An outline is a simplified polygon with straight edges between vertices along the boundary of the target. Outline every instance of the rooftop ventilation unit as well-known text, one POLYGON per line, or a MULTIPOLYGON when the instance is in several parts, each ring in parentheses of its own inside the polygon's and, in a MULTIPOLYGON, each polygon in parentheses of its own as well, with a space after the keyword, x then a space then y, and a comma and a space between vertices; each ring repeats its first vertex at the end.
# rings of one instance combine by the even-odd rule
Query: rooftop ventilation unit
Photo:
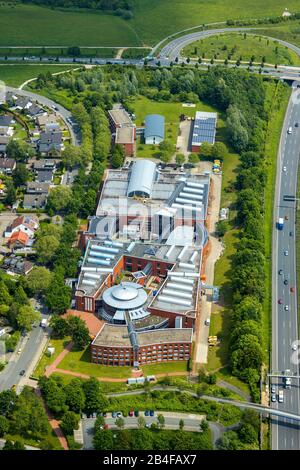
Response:
POLYGON ((194 281, 193 279, 189 279, 180 276, 176 277, 170 276, 171 282, 180 282, 180 283, 185 285, 192 286, 194 285, 194 281))
POLYGON ((99 280, 101 277, 101 273, 97 274, 90 273, 88 272, 84 272, 84 278, 89 278, 99 280))
POLYGON ((184 246, 184 247, 180 252, 177 258, 179 260, 181 260, 188 249, 188 246, 184 246))
POLYGON ((172 207, 180 209, 191 210, 192 212, 192 210, 197 212, 201 212, 201 214, 203 210, 202 207, 192 207, 192 203, 190 203, 191 205, 189 206, 181 204, 175 203, 174 204, 173 202, 172 207))
POLYGON ((115 254, 119 253, 119 249, 110 247, 94 245, 92 245, 91 249, 94 250, 104 252, 111 253, 115 253, 115 254))
POLYGON ((95 286, 96 282, 97 281, 87 280, 83 279, 81 283, 83 285, 95 286))
POLYGON ((179 264, 179 268, 180 267, 188 269, 194 269, 197 267, 193 264, 192 264, 180 262, 179 264))
POLYGON ((82 266, 81 271, 86 272, 96 272, 100 273, 107 272, 113 272, 113 270, 112 268, 88 267, 83 267, 82 266))
POLYGON ((193 290, 193 285, 183 285, 180 283, 172 282, 168 282, 167 287, 168 288, 176 289, 181 290, 187 292, 192 292, 193 290))
POLYGON ((115 247, 122 248, 124 244, 121 242, 112 241, 108 240, 105 240, 104 243, 106 246, 110 246, 115 247))
POLYGON ((186 199, 192 200, 196 199, 194 200, 203 200, 203 196, 201 195, 192 194, 181 192, 179 193, 179 197, 182 197, 186 199))
POLYGON ((171 246, 168 250, 165 256, 166 256, 166 257, 168 260, 171 254, 175 248, 175 245, 171 245, 171 246))
POLYGON ((89 254, 90 256, 100 258, 105 258, 114 259, 115 255, 113 254, 106 253, 102 253, 94 251, 91 250, 89 254))
POLYGON ((174 298, 173 297, 169 297, 164 295, 160 295, 159 297, 159 301, 173 304, 176 303, 176 304, 186 306, 191 306, 191 301, 180 299, 176 299, 175 303, 174 301, 174 298))
POLYGON ((181 203, 194 206, 194 205, 199 206, 203 206, 203 203, 199 201, 191 201, 191 200, 180 197, 177 197, 175 202, 177 203, 181 203))
POLYGON ((204 190, 202 189, 193 188, 187 187, 185 187, 181 190, 184 192, 190 193, 203 194, 204 192, 204 190))
POLYGON ((100 265, 109 266, 110 264, 110 260, 105 260, 94 258, 89 257, 87 260, 90 264, 91 263, 100 265))
POLYGON ((194 263, 194 262, 196 259, 198 254, 197 251, 194 251, 192 255, 193 256, 191 256, 189 261, 191 262, 189 263, 194 263))
POLYGON ((165 294, 173 296, 175 301, 177 300, 177 297, 182 298, 189 299, 191 298, 191 294, 190 293, 178 292, 177 290, 165 288, 163 291, 163 295, 165 295, 165 294))
POLYGON ((203 189, 205 186, 204 184, 192 182, 193 181, 188 181, 186 184, 186 186, 190 187, 203 189))
POLYGON ((134 242, 131 242, 128 246, 126 250, 128 253, 131 253, 133 249, 135 246, 136 242, 132 241, 134 242))

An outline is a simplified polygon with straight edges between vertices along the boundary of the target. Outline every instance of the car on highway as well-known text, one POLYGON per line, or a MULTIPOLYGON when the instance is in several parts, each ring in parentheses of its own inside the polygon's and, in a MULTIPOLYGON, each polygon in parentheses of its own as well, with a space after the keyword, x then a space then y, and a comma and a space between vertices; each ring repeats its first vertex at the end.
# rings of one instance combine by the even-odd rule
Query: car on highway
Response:
POLYGON ((283 304, 283 300, 282 299, 278 299, 278 304, 283 304))
POLYGON ((276 394, 272 394, 271 397, 271 402, 276 402, 276 394))
POLYGON ((277 386, 273 385, 271 387, 271 392, 272 394, 276 393, 276 387, 277 386))
POLYGON ((291 286, 293 287, 290 287, 290 292, 293 293, 295 292, 295 287, 291 286))
POLYGON ((287 305, 285 305, 284 309, 285 311, 289 311, 289 306, 287 305))
POLYGON ((283 172, 286 172, 287 170, 286 166, 283 167, 283 172))
POLYGON ((292 349, 293 351, 297 351, 298 348, 297 343, 293 343, 292 345, 292 349))
POLYGON ((284 281, 284 285, 288 285, 288 280, 286 278, 284 281))
POLYGON ((292 232, 291 230, 289 233, 290 236, 293 236, 294 234, 293 230, 292 232))
POLYGON ((283 269, 280 269, 278 272, 279 275, 282 275, 283 273, 283 269))
POLYGON ((288 256, 288 250, 285 250, 284 253, 285 256, 288 256))
POLYGON ((20 354, 22 350, 20 347, 17 352, 17 354, 20 354))
POLYGON ((299 125, 297 121, 295 124, 295 127, 298 127, 299 125))
POLYGON ((24 376, 25 374, 25 370, 23 370, 25 369, 21 370, 19 375, 24 376))

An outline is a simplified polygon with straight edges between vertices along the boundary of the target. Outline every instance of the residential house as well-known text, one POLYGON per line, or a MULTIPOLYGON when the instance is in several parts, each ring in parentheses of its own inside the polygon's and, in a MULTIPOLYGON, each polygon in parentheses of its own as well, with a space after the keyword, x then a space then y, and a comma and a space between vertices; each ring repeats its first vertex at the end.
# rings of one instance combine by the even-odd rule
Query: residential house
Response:
POLYGON ((39 227, 39 223, 37 219, 31 216, 25 215, 24 216, 20 216, 16 218, 10 226, 8 226, 6 230, 4 236, 9 239, 12 235, 12 234, 16 232, 21 231, 27 234, 31 238, 33 238, 36 231, 39 227))
POLYGON ((40 183, 51 183, 53 178, 53 174, 56 168, 56 160, 42 159, 34 162, 33 168, 36 175, 36 181, 40 183))
POLYGON ((8 158, 0 158, 0 173, 2 174, 11 175, 14 170, 16 167, 16 162, 14 159, 8 158))
POLYGON ((29 272, 33 269, 34 265, 32 262, 28 261, 22 257, 11 254, 9 257, 5 258, 3 263, 0 268, 4 269, 9 275, 10 273, 15 274, 28 275, 29 272))
POLYGON ((34 103, 27 109, 26 114, 30 117, 35 117, 43 113, 44 113, 44 109, 40 106, 34 103))
POLYGON ((43 154, 50 154, 54 150, 60 152, 63 148, 62 137, 62 133, 61 131, 53 130, 55 131, 47 132, 43 132, 40 134, 39 149, 40 153, 43 154))
POLYGON ((13 233, 12 234, 7 243, 10 248, 13 249, 19 248, 23 248, 27 246, 30 246, 30 238, 28 234, 20 230, 13 233))
POLYGON ((49 114, 45 113, 41 115, 39 115, 37 116, 36 121, 39 127, 43 127, 47 125, 48 124, 53 124, 57 123, 57 119, 55 115, 53 114, 49 114))
POLYGON ((2 155, 2 156, 6 154, 6 151, 7 145, 9 142, 10 137, 6 135, 4 136, 0 135, 0 155, 2 155))
POLYGON ((44 209, 46 205, 47 199, 47 194, 26 194, 24 195, 23 208, 26 209, 34 209, 32 210, 39 209, 44 209))

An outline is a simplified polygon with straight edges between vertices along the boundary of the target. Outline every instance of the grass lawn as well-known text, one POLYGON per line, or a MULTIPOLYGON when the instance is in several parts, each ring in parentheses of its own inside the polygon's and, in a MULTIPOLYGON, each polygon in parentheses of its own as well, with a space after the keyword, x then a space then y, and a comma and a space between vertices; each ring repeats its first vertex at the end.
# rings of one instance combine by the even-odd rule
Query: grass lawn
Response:
MULTIPOLYGON (((22 47, 19 48, 15 47, 0 47, 0 56, 20 57, 21 58, 24 56, 49 57, 66 56, 71 57, 67 47, 51 47, 30 47, 26 48, 22 47)), ((91 57, 96 58, 111 58, 115 57, 118 49, 106 47, 102 48, 89 48, 83 47, 80 48, 81 56, 85 58, 91 57)), ((132 49, 137 51, 141 49, 132 49)))
POLYGON ((228 367, 224 367, 217 372, 217 377, 219 380, 223 380, 234 386, 238 387, 239 389, 248 394, 250 394, 248 385, 243 382, 236 377, 232 376, 230 371, 228 367))
POLYGON ((177 362, 173 362, 167 363, 169 362, 159 364, 155 364, 146 366, 140 366, 143 371, 144 375, 169 374, 176 372, 187 372, 187 362, 185 361, 175 361, 177 362))
MULTIPOLYGON (((145 118, 148 114, 162 114, 165 118, 165 140, 171 143, 174 147, 174 154, 178 133, 179 132, 180 114, 185 114, 191 117, 194 117, 197 109, 198 110, 213 112, 215 109, 201 102, 196 103, 196 108, 183 107, 182 103, 162 102, 153 101, 143 96, 140 96, 132 100, 131 105, 133 106, 136 117, 135 124, 140 127, 143 123, 145 118)), ((138 140, 137 143, 137 156, 143 158, 157 158, 158 146, 141 144, 138 140)))
POLYGON ((132 27, 131 23, 119 17, 100 12, 80 11, 65 11, 52 9, 34 5, 17 4, 12 7, 2 2, 0 9, 0 29, 1 33, 0 42, 0 46, 108 46, 141 46, 140 41, 132 27))
POLYGON ((131 377, 131 367, 122 367, 106 366, 95 364, 90 362, 90 351, 89 347, 84 351, 72 351, 68 353, 58 366, 58 368, 89 375, 90 376, 99 377, 103 377, 126 378, 131 377))
MULTIPOLYGON (((73 68, 73 65, 52 65, 40 64, 42 65, 18 64, 10 65, 4 64, 0 64, 0 81, 2 81, 9 86, 17 87, 27 80, 37 77, 40 73, 45 73, 49 72, 52 73, 61 72, 73 68)), ((1 6, 0 8, 0 16, 1 14, 1 6)))
POLYGON ((55 353, 51 356, 49 356, 45 353, 42 355, 32 375, 35 377, 39 377, 43 375, 47 366, 53 363, 53 362, 57 357, 63 350, 65 347, 70 341, 70 339, 69 339, 63 338, 65 339, 51 339, 48 344, 47 347, 51 345, 55 348, 55 353))
POLYGON ((249 62, 252 56, 253 63, 261 63, 264 56, 264 63, 274 64, 291 65, 300 65, 300 60, 296 53, 286 47, 279 44, 275 41, 257 35, 245 33, 239 34, 225 34, 204 39, 196 42, 187 46, 182 50, 182 54, 186 57, 211 59, 212 58, 223 61, 226 59, 236 62, 239 58, 242 61, 249 62))

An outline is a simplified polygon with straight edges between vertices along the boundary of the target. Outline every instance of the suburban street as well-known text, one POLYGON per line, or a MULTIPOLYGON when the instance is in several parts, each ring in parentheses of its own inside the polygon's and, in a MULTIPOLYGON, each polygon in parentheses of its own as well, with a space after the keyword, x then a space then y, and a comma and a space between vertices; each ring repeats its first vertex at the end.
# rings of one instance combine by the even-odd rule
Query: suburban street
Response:
MULTIPOLYGON (((296 195, 297 185, 297 177, 300 143, 300 132, 295 126, 295 122, 300 122, 300 104, 297 95, 300 90, 296 88, 293 92, 286 115, 282 133, 278 159, 276 192, 274 210, 273 245, 273 282, 272 361, 272 372, 282 372, 289 369, 292 375, 299 375, 299 361, 294 361, 292 357, 298 354, 292 350, 292 346, 298 339, 297 302, 297 292, 291 293, 290 287, 296 287, 296 247, 295 243, 296 203, 282 200, 284 195, 296 195), (280 217, 289 219, 284 221, 284 230, 278 230, 274 224, 280 217), (292 134, 287 133, 289 127, 293 127, 292 134), (284 255, 284 250, 288 250, 288 256, 284 255), (279 269, 283 269, 283 274, 279 275, 279 269), (277 302, 282 299, 282 305, 277 302), (284 310, 287 305, 289 310, 284 310), (286 278, 288 283, 284 284, 286 278)), ((272 432, 272 449, 300 449, 300 427, 295 422, 288 420, 279 420, 273 419, 272 432)), ((273 406, 278 409, 293 412, 299 412, 299 379, 292 379, 292 389, 284 389, 284 403, 275 402, 273 406)), ((283 380, 274 378, 272 383, 277 383, 277 394, 279 387, 284 388, 283 380)))

